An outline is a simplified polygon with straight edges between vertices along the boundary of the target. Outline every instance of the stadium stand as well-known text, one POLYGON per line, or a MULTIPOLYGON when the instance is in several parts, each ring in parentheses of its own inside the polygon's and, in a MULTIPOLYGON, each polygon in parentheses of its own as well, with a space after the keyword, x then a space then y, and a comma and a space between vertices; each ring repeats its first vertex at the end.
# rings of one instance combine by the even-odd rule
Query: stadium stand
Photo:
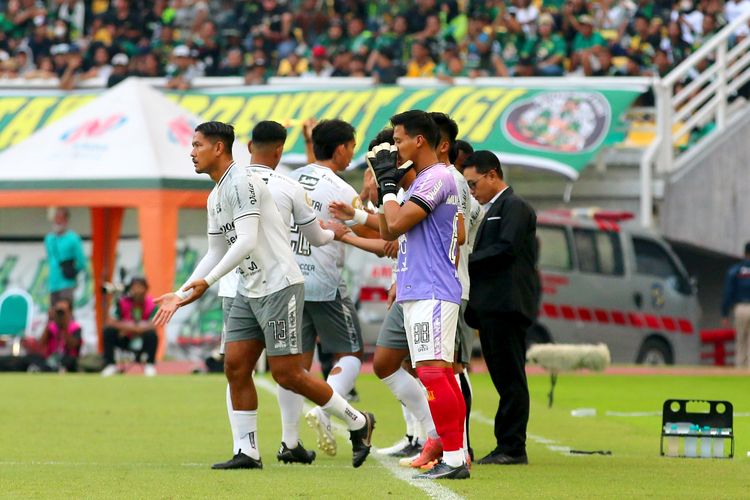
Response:
MULTIPOLYGON (((259 84, 274 76, 375 76, 385 84, 405 75, 435 77, 448 82, 452 77, 511 76, 557 76, 568 74, 595 76, 664 76, 723 26, 750 9, 750 0, 651 1, 643 0, 415 0, 264 0, 253 2, 222 0, 46 0, 0 0, 0 80, 57 79, 64 90, 95 78, 111 86, 130 75, 168 77, 170 88, 187 89, 194 78, 202 76, 242 76, 247 84, 259 84)), ((746 37, 750 29, 745 25, 737 31, 737 38, 746 37)))

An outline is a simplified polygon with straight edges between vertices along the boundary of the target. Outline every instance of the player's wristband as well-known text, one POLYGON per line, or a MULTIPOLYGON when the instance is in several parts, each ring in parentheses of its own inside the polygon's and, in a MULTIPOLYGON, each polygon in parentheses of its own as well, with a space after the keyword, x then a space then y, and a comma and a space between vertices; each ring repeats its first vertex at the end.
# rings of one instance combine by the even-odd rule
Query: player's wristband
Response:
POLYGON ((396 194, 394 193, 388 193, 383 195, 383 206, 384 206, 386 202, 391 201, 398 203, 398 199, 396 194))
POLYGON ((368 218, 368 214, 365 210, 359 209, 355 209, 355 212, 352 221, 356 224, 365 225, 367 222, 368 218))
POLYGON ((378 213, 380 214, 384 214, 384 206, 381 202, 381 204, 378 208, 378 213))
POLYGON ((345 225, 348 227, 352 227, 358 224, 355 220, 351 219, 352 220, 348 220, 344 221, 344 225, 345 225))
POLYGON ((183 291, 182 288, 181 288, 174 292, 181 300, 183 300, 189 296, 189 292, 183 291))

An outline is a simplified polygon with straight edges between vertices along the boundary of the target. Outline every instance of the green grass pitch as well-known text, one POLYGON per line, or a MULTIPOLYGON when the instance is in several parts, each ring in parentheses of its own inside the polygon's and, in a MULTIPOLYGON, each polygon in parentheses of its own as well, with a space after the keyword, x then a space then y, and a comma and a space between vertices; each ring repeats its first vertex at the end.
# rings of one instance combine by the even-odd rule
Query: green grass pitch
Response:
MULTIPOLYGON (((275 455, 280 439, 280 426, 275 396, 260 389, 259 440, 265 469, 261 471, 212 471, 209 464, 230 458, 231 438, 225 414, 225 382, 222 376, 161 376, 154 379, 132 376, 103 379, 95 375, 62 375, 0 375, 0 498, 383 498, 390 497, 425 498, 427 494, 399 478, 372 457, 358 470, 351 469, 349 442, 339 438, 339 454, 335 457, 320 456, 312 466, 278 465, 275 455)), ((625 376, 564 374, 559 378, 554 408, 546 408, 547 376, 529 377, 532 401, 528 448, 530 466, 473 466, 471 480, 439 484, 464 498, 643 498, 747 498, 750 494, 750 416, 750 381, 739 376, 625 376), (666 398, 728 399, 736 408, 735 431, 737 446, 734 460, 675 459, 659 457, 660 417, 607 417, 604 412, 657 412, 666 398), (569 456, 555 446, 587 450, 612 450, 612 456, 569 456), (570 410, 579 407, 597 408, 597 417, 572 418, 570 410)), ((372 375, 363 375, 356 384, 362 399, 356 406, 376 412, 378 422, 374 438, 375 446, 390 446, 404 431, 399 406, 382 383, 372 375)), ((472 376, 475 394, 471 441, 479 458, 493 447, 491 420, 498 399, 486 373, 472 376)), ((302 440, 314 449, 314 435, 302 422, 302 440)))

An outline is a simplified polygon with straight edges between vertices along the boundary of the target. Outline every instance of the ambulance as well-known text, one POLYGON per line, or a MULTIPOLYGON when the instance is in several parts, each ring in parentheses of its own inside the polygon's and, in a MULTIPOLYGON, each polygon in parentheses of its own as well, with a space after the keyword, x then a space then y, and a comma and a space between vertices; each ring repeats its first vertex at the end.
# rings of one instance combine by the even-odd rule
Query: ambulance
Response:
POLYGON ((666 364, 698 364, 700 360, 699 322, 701 313, 695 284, 668 243, 657 234, 638 225, 632 213, 587 209, 545 211, 538 213, 537 232, 539 247, 539 269, 542 287, 538 319, 529 331, 528 342, 583 343, 605 343, 609 347, 613 363, 666 364))

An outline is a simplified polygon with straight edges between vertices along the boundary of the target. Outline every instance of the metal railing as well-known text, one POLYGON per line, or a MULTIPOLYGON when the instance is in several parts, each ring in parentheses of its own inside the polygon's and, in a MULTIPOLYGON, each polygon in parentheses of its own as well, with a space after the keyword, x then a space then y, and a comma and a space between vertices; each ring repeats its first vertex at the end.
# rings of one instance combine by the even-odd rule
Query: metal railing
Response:
POLYGON ((651 226, 653 203, 651 180, 653 176, 653 164, 656 163, 656 172, 662 174, 672 174, 679 166, 678 162, 681 152, 677 150, 676 144, 687 136, 689 148, 690 135, 697 129, 714 123, 714 129, 702 137, 707 140, 723 131, 727 123, 727 112, 729 103, 739 89, 750 80, 750 35, 738 40, 736 32, 750 23, 750 12, 746 12, 726 26, 663 78, 654 80, 653 87, 656 104, 656 136, 653 142, 646 150, 641 160, 641 221, 644 226, 651 226))

